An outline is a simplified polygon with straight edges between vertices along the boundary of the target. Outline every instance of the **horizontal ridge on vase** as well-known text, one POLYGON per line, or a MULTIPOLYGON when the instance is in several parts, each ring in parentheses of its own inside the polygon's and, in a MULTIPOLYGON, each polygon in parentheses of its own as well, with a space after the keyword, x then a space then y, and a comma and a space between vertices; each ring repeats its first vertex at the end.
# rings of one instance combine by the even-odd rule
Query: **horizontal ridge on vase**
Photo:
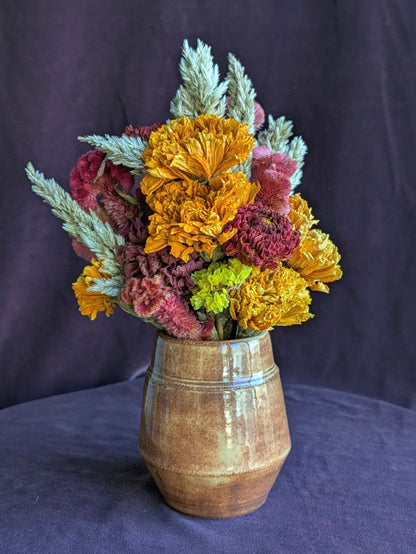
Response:
POLYGON ((254 511, 264 503, 290 450, 291 444, 279 370, 274 361, 271 339, 268 331, 254 337, 224 341, 193 341, 176 339, 158 331, 155 340, 152 360, 146 375, 139 438, 139 450, 167 504, 181 512, 205 518, 225 518, 238 516, 254 511))

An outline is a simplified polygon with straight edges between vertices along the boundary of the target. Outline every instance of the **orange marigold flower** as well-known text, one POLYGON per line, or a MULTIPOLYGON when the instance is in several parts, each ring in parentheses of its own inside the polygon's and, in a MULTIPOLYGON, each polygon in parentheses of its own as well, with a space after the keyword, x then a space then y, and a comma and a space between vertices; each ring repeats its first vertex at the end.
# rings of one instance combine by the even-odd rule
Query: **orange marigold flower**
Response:
POLYGON ((258 330, 268 330, 275 326, 287 326, 301 323, 313 317, 313 314, 309 313, 309 305, 311 300, 306 281, 295 271, 282 265, 275 271, 254 267, 248 279, 237 289, 230 293, 230 313, 233 319, 237 320, 240 326, 245 329, 250 328, 258 330))
POLYGON ((325 292, 329 292, 329 287, 323 283, 332 282, 341 278, 342 272, 339 262, 341 257, 336 246, 330 239, 329 235, 318 229, 311 229, 302 237, 299 246, 296 248, 287 264, 301 275, 307 282, 310 289, 316 291, 325 292))
POLYGON ((148 146, 142 156, 147 169, 147 175, 141 180, 141 187, 144 194, 150 194, 154 192, 167 181, 178 179, 187 181, 194 180, 205 181, 227 171, 239 163, 245 161, 253 148, 255 143, 253 136, 248 133, 249 126, 241 123, 234 119, 220 118, 213 115, 202 115, 192 120, 186 117, 174 120, 151 133, 148 146))
POLYGON ((310 290, 329 293, 329 287, 323 283, 332 282, 341 278, 342 272, 339 262, 341 257, 336 246, 330 239, 329 235, 318 229, 311 229, 319 220, 314 219, 310 208, 306 200, 304 200, 298 192, 290 197, 291 210, 288 216, 289 219, 301 233, 301 241, 299 245, 295 250, 287 264, 301 275, 307 282, 310 290))
POLYGON ((295 226, 297 230, 298 230, 303 234, 309 231, 312 227, 320 221, 313 217, 311 209, 305 199, 303 199, 299 193, 297 193, 290 196, 289 200, 291 209, 288 218, 295 226))
POLYGON ((102 260, 91 259, 91 265, 85 267, 82 273, 78 278, 76 282, 71 285, 73 289, 79 305, 79 310, 82 315, 87 315, 91 320, 95 320, 98 312, 105 311, 107 317, 113 313, 114 309, 113 309, 117 304, 108 296, 99 292, 88 291, 88 287, 94 284, 95 280, 104 277, 109 277, 109 275, 101 272, 102 264, 102 260))
POLYGON ((154 212, 149 219, 148 237, 145 248, 146 253, 156 252, 168 246, 172 255, 187 262, 191 252, 205 252, 211 257, 215 248, 228 240, 236 233, 236 229, 224 232, 225 225, 234 219, 239 207, 247 203, 252 203, 259 189, 259 184, 249 182, 242 172, 236 173, 226 173, 218 177, 212 178, 207 185, 201 184, 197 181, 171 181, 152 195, 147 196, 147 202, 154 212))

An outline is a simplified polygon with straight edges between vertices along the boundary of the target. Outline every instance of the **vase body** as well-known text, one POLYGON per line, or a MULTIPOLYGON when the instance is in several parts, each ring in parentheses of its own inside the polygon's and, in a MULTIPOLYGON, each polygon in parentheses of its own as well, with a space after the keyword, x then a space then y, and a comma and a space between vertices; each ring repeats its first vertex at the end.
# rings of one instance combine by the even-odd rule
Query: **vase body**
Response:
POLYGON ((175 339, 161 333, 156 335, 152 361, 146 375, 139 438, 139 450, 167 504, 181 512, 207 518, 222 518, 238 516, 253 511, 263 504, 290 450, 290 438, 279 371, 274 361, 270 334, 266 332, 261 335, 247 339, 227 341, 186 341, 175 339))

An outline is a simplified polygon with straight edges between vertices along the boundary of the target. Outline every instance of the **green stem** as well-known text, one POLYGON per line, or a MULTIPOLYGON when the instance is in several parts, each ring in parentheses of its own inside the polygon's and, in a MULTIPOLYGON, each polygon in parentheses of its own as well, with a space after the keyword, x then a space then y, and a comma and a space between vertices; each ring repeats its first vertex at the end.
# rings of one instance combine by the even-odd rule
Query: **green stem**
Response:
POLYGON ((219 340, 223 340, 224 338, 224 332, 223 323, 218 320, 217 318, 215 323, 219 339, 219 340))

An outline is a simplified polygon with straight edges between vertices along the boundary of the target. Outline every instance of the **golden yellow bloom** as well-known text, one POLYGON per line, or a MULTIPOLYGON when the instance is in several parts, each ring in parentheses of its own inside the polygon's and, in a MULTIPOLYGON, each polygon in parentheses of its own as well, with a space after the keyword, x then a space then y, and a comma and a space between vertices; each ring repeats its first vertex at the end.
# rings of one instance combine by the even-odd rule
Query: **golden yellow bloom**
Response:
POLYGON ((247 159, 255 143, 253 136, 248 133, 249 126, 241 123, 233 119, 219 118, 213 115, 202 115, 192 120, 186 117, 174 120, 151 133, 148 146, 142 156, 148 173, 141 182, 142 192, 147 195, 154 192, 167 181, 178 179, 187 181, 194 180, 206 180, 225 172, 247 159))
POLYGON ((302 236, 300 244, 295 250, 291 258, 287 263, 292 268, 298 272, 307 282, 311 290, 323 292, 329 292, 329 287, 323 283, 332 282, 341 278, 342 272, 339 262, 341 257, 336 246, 330 239, 329 235, 318 229, 312 229, 302 236))
POLYGON ((235 234, 236 230, 224 232, 224 227, 233 220, 239 207, 247 203, 252 203, 260 187, 258 184, 249 182, 243 173, 225 173, 218 177, 212 178, 207 185, 201 184, 197 181, 171 181, 152 195, 147 196, 147 202, 154 212, 150 217, 149 236, 146 243, 145 252, 149 253, 158 251, 170 245, 172 255, 188 262, 189 254, 195 251, 207 253, 211 257, 215 247, 225 242, 235 234))
POLYGON ((246 329, 267 330, 275 326, 286 326, 301 323, 313 317, 313 314, 309 313, 309 305, 311 300, 306 281, 295 271, 280 264, 279 268, 275 271, 253 267, 251 274, 238 289, 231 292, 230 297, 230 313, 233 319, 237 320, 240 326, 246 329))
POLYGON ((76 282, 71 285, 73 289, 79 305, 79 309, 82 315, 87 315, 91 320, 95 320, 97 313, 101 311, 106 311, 106 316, 110 316, 113 312, 113 309, 117 304, 112 301, 112 298, 99 292, 88 291, 88 287, 94 284, 95 279, 106 277, 110 277, 106 274, 101 272, 102 264, 102 260, 91 259, 91 265, 85 267, 82 273, 78 278, 76 282))
POLYGON ((319 220, 314 219, 310 208, 307 202, 299 194, 295 194, 290 197, 291 210, 288 217, 289 219, 301 233, 301 241, 299 245, 295 250, 291 258, 287 263, 291 268, 295 270, 306 280, 308 285, 311 290, 323 292, 329 292, 329 287, 323 283, 335 281, 341 278, 342 272, 339 263, 341 257, 335 245, 330 239, 329 235, 324 233, 318 229, 311 229, 319 220))
POLYGON ((299 193, 291 195, 289 199, 291 210, 288 216, 288 218, 295 226, 298 231, 302 234, 308 232, 311 228, 313 226, 319 222, 319 220, 314 219, 311 209, 308 204, 306 200, 303 199, 299 193))

